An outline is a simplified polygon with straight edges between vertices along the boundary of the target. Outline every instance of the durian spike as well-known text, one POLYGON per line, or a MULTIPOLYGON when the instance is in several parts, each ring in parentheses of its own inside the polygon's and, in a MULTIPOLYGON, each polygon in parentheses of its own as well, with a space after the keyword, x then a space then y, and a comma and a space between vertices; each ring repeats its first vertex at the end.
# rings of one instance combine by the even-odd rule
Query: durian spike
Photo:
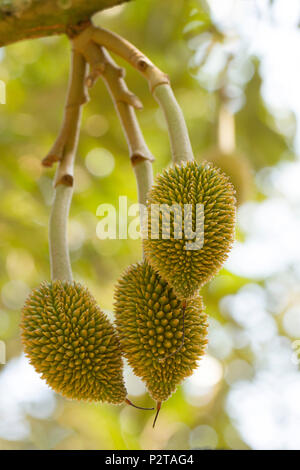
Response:
POLYGON ((154 428, 159 414, 161 408, 161 404, 162 404, 159 400, 157 403, 156 412, 152 427, 154 428))
POLYGON ((182 332, 183 334, 181 343, 175 351, 161 359, 159 359, 159 362, 164 362, 166 359, 171 357, 178 353, 182 348, 184 344, 185 336, 185 315, 186 305, 186 301, 183 301, 182 304, 182 315, 183 323, 182 332))
POLYGON ((125 403, 137 409, 144 410, 154 410, 154 407, 149 408, 145 407, 141 407, 134 404, 127 398, 125 399, 125 403))

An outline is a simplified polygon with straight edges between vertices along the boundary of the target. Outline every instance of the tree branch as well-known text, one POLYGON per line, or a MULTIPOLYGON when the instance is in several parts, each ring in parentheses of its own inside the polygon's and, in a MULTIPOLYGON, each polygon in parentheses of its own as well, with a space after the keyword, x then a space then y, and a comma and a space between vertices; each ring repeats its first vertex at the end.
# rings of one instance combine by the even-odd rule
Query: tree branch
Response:
POLYGON ((91 26, 88 27, 74 39, 75 46, 78 50, 83 51, 88 43, 92 41, 108 49, 124 59, 135 68, 147 79, 151 91, 164 113, 167 122, 172 152, 172 158, 174 163, 189 161, 194 159, 188 132, 182 112, 175 97, 171 88, 168 76, 158 68, 140 51, 128 41, 116 34, 102 28, 91 26))
POLYGON ((74 39, 75 46, 81 51, 90 40, 102 46, 121 57, 129 63, 135 68, 148 80, 151 91, 160 84, 169 84, 169 77, 158 68, 140 51, 128 41, 115 33, 99 27, 92 26, 88 27, 74 39))
POLYGON ((59 184, 64 184, 71 187, 73 183, 74 160, 77 149, 82 105, 87 102, 88 98, 85 88, 86 70, 86 62, 82 55, 76 51, 72 51, 72 61, 66 102, 65 106, 63 122, 58 136, 53 146, 48 154, 43 160, 43 165, 50 167, 55 161, 60 161, 56 174, 55 181, 55 187, 59 184))
MULTIPOLYGON (((79 43, 80 50, 90 65, 90 74, 87 80, 89 85, 92 86, 96 79, 101 75, 108 89, 117 112, 127 141, 131 162, 135 173, 137 184, 139 204, 146 206, 147 195, 153 183, 153 175, 152 162, 154 158, 149 149, 142 134, 134 109, 142 109, 142 103, 133 93, 129 91, 124 78, 124 70, 117 65, 106 50, 92 41, 84 42, 79 43)), ((144 215, 141 211, 140 215, 141 225, 141 231, 143 234, 143 221, 144 215)), ((139 210, 142 211, 142 206, 139 210)))
POLYGON ((0 0, 0 47, 25 39, 36 38, 65 33, 71 35, 79 32, 82 24, 90 20, 91 16, 97 12, 128 1, 130 0, 0 0))
POLYGON ((143 106, 138 97, 128 90, 124 77, 124 70, 116 64, 105 49, 91 41, 86 44, 83 52, 86 60, 90 63, 90 74, 88 78, 88 85, 91 87, 98 76, 102 76, 110 94, 119 117, 128 145, 131 161, 134 167, 139 160, 148 160, 153 161, 154 159, 143 137, 134 109, 141 109, 143 106))

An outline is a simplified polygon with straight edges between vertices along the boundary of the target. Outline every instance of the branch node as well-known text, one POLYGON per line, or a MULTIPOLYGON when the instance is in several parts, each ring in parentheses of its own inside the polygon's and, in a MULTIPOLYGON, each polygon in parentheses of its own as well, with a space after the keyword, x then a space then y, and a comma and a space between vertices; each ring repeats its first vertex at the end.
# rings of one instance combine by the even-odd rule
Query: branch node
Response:
POLYGON ((126 73, 124 68, 122 67, 116 66, 115 69, 119 78, 125 78, 126 73))
POLYGON ((72 175, 68 174, 64 174, 60 179, 55 182, 55 187, 56 187, 61 184, 62 184, 66 186, 72 187, 74 183, 74 177, 72 175))
POLYGON ((152 154, 145 155, 143 154, 133 153, 130 158, 132 166, 133 167, 134 167, 140 163, 142 163, 147 160, 151 162, 155 161, 155 159, 152 154))
POLYGON ((138 68, 141 72, 145 72, 147 68, 148 68, 150 64, 148 63, 143 59, 139 59, 137 62, 137 66, 138 68))
POLYGON ((116 101, 120 103, 124 103, 134 107, 136 109, 143 109, 143 105, 140 99, 133 93, 129 91, 125 91, 125 89, 116 100, 116 101))
POLYGON ((85 20, 81 21, 74 25, 68 25, 66 29, 66 35, 71 39, 73 39, 84 31, 92 26, 91 20, 89 19, 87 20, 85 20))
POLYGON ((58 155, 51 153, 49 153, 42 161, 42 165, 45 167, 52 167, 54 163, 58 162, 61 158, 62 157, 58 157, 58 155))
POLYGON ((105 64, 101 62, 98 62, 94 64, 90 63, 90 72, 86 79, 86 85, 88 88, 92 88, 99 77, 99 76, 103 75, 103 74, 105 70, 105 64))

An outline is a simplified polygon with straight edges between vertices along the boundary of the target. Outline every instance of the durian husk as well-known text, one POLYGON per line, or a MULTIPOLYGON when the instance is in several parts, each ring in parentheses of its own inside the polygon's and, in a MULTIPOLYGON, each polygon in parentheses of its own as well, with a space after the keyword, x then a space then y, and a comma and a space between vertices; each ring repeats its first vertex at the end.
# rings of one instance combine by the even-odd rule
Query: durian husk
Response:
POLYGON ((36 370, 53 390, 67 398, 71 399, 119 404, 125 401, 126 393, 122 373, 122 361, 119 342, 114 328, 106 316, 101 310, 88 290, 79 283, 73 282, 53 281, 55 282, 44 282, 29 295, 23 308, 21 321, 22 337, 25 353, 36 370))
POLYGON ((204 312, 202 298, 198 296, 186 302, 183 327, 183 302, 178 299, 173 291, 168 285, 151 267, 147 262, 141 262, 129 267, 118 282, 115 292, 115 304, 116 326, 123 354, 127 359, 135 374, 144 381, 152 398, 158 402, 166 400, 186 377, 190 376, 198 365, 199 359, 203 356, 207 342, 207 316, 204 312))
POLYGON ((236 203, 234 187, 227 176, 210 163, 206 162, 199 164, 193 161, 166 169, 157 178, 148 196, 148 238, 143 241, 146 259, 152 266, 169 284, 180 299, 188 299, 197 294, 198 289, 218 273, 228 256, 234 240, 236 213, 236 203), (193 229, 195 229, 196 204, 203 204, 204 222, 198 237, 202 235, 204 239, 203 246, 198 249, 186 250, 187 241, 183 223, 182 222, 183 234, 182 239, 175 239, 174 234, 174 217, 171 211, 171 230, 169 239, 162 239, 162 226, 160 222, 159 239, 151 238, 151 204, 166 204, 170 206, 178 203, 184 215, 184 204, 191 204, 193 209, 193 229))
POLYGON ((208 161, 212 163, 224 173, 228 176, 236 191, 237 206, 239 206, 251 198, 253 191, 254 184, 253 171, 248 158, 243 154, 236 151, 232 153, 224 153, 216 147, 203 154, 201 160, 208 161))

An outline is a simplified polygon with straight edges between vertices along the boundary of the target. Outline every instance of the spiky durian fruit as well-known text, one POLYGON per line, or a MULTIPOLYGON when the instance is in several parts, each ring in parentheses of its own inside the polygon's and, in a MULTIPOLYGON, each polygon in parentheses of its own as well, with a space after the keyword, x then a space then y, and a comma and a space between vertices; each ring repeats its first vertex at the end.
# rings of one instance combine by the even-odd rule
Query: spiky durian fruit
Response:
POLYGON ((77 282, 54 281, 50 283, 44 282, 30 294, 23 308, 21 325, 22 331, 22 339, 25 351, 36 371, 41 374, 51 388, 67 398, 90 401, 102 401, 117 404, 124 402, 126 394, 122 373, 122 361, 119 343, 114 328, 87 289, 77 282))
POLYGON ((235 191, 227 176, 211 164, 205 162, 199 165, 193 161, 164 170, 158 177, 148 196, 148 238, 144 240, 144 249, 146 258, 152 266, 170 285, 180 299, 187 299, 193 297, 199 288, 213 277, 219 270, 225 261, 232 245, 234 238, 236 206, 235 191), (158 234, 158 239, 154 238, 150 228, 155 226, 153 214, 150 212, 163 204, 170 208, 175 205, 175 211, 170 213, 170 237, 163 240, 163 228, 167 225, 162 220, 161 212, 158 234), (184 221, 184 216, 188 213, 190 207, 192 216, 184 221), (188 240, 187 237, 191 238, 193 230, 196 234, 193 240, 188 240), (187 249, 191 241, 193 245, 192 249, 187 249), (180 238, 180 229, 182 225, 182 235, 180 238))
POLYGON ((253 172, 248 159, 241 153, 229 153, 229 154, 221 152, 217 147, 207 152, 203 157, 203 159, 212 163, 227 175, 228 175, 236 191, 237 205, 240 205, 246 201, 251 197, 254 181, 253 183, 253 172))
POLYGON ((183 310, 183 302, 179 300, 168 285, 151 267, 146 261, 130 266, 118 282, 115 292, 115 303, 116 325, 123 353, 137 376, 144 380, 151 396, 159 402, 166 400, 175 390, 182 380, 190 375, 197 366, 198 359, 203 355, 207 341, 207 317, 203 310, 202 298, 198 296, 186 302, 184 313, 183 310))

